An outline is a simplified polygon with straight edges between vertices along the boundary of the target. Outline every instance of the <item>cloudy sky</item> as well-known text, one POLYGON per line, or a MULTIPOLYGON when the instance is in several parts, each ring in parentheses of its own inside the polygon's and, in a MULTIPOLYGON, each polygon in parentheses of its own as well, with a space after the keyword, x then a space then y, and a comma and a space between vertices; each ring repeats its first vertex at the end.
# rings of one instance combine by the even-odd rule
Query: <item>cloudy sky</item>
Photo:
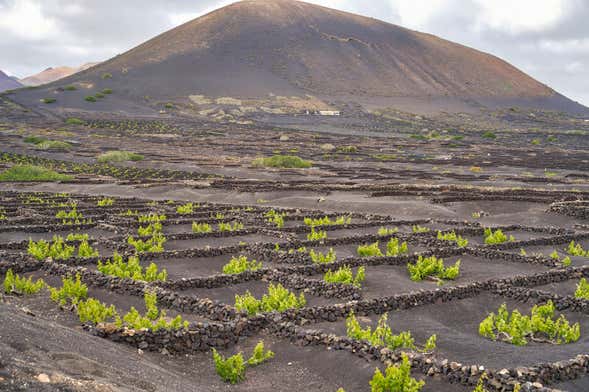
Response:
MULTIPOLYGON (((346 0, 308 0, 313 3, 370 16, 417 30, 431 33, 499 56, 571 98, 589 106, 589 1, 585 0, 372 0, 368 1, 346 0)), ((0 0, 0 69, 9 74, 24 77, 51 66, 62 65, 76 66, 88 62, 105 60, 179 24, 232 2, 227 0, 45 0, 0 0)))

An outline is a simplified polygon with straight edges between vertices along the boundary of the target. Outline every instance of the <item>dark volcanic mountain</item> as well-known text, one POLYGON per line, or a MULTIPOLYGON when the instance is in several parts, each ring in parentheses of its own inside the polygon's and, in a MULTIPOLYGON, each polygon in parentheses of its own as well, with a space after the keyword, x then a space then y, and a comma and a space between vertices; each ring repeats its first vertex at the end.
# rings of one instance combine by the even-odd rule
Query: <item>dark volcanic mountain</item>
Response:
POLYGON ((10 77, 0 70, 0 92, 7 90, 14 89, 22 87, 22 84, 21 84, 12 78, 10 77))
MULTIPOLYGON (((570 110, 586 109, 569 100, 497 57, 436 37, 373 19, 293 0, 248 0, 235 3, 189 22, 160 35, 129 51, 97 66, 60 81, 60 85, 79 82, 92 88, 107 87, 117 91, 119 96, 137 103, 147 96, 155 100, 186 99, 190 96, 249 98, 261 98, 271 96, 305 97, 310 95, 331 101, 353 101, 372 105, 391 106, 400 102, 456 101, 471 105, 530 106, 570 110), (104 74, 112 74, 112 78, 103 79, 104 74)), ((79 106, 85 103, 78 99, 61 104, 79 106)))

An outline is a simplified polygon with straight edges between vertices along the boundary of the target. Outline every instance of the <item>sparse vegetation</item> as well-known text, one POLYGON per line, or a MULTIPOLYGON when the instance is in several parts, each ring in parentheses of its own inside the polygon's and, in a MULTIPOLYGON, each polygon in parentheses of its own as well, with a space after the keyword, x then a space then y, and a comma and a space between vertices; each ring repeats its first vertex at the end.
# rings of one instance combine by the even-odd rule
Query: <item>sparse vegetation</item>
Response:
POLYGON ((577 285, 577 287, 574 296, 581 299, 589 300, 589 283, 586 278, 582 278, 577 285))
POLYGON ((317 252, 315 252, 312 248, 309 252, 309 256, 310 256, 313 263, 318 264, 324 264, 331 263, 336 261, 336 253, 334 249, 332 248, 331 247, 327 253, 317 252))
POLYGON ((116 252, 113 255, 112 259, 105 260, 107 262, 98 261, 97 268, 101 273, 125 279, 133 279, 133 280, 150 282, 157 281, 165 281, 167 278, 167 272, 164 268, 159 272, 156 264, 152 263, 146 268, 141 267, 139 260, 136 256, 129 256, 126 263, 122 256, 116 252))
POLYGON ((357 254, 362 257, 378 257, 383 256, 383 255, 379 247, 379 242, 377 242, 370 244, 366 244, 358 246, 357 250, 357 254))
POLYGON ((252 166, 257 167, 289 168, 310 168, 312 165, 312 163, 301 158, 297 156, 289 155, 275 155, 268 158, 257 158, 252 162, 252 166))
POLYGON ((400 243, 400 240, 397 238, 392 238, 388 241, 387 245, 386 256, 396 256, 409 253, 408 252, 408 246, 407 242, 400 243))
POLYGON ((231 232, 235 231, 242 230, 244 229, 244 225, 240 222, 234 221, 236 222, 230 223, 226 223, 222 222, 218 223, 218 230, 221 232, 231 232))
POLYGON ((415 263, 408 263, 407 267, 411 280, 416 281, 421 281, 428 278, 438 280, 436 281, 453 280, 459 276, 461 260, 456 261, 454 265, 450 267, 445 267, 443 259, 435 257, 437 256, 424 257, 420 255, 415 263))
POLYGON ((83 99, 85 99, 85 101, 93 103, 97 102, 97 98, 93 96, 87 96, 83 99))
POLYGON ((51 104, 56 102, 58 100, 55 98, 45 98, 41 99, 41 102, 45 104, 51 104))
POLYGON ((256 271, 262 268, 262 263, 255 260, 250 260, 245 256, 241 255, 238 257, 232 257, 229 263, 224 266, 222 270, 224 274, 239 274, 248 271, 256 271))
POLYGON ((352 269, 348 266, 344 266, 334 271, 328 270, 324 275, 323 280, 328 283, 332 283, 349 284, 354 286, 360 288, 362 283, 365 279, 365 267, 363 266, 359 267, 354 277, 352 269))
POLYGON ((172 319, 169 319, 165 311, 161 310, 157 307, 157 297, 155 293, 149 292, 144 293, 144 301, 146 309, 145 315, 141 315, 133 306, 130 310, 122 319, 118 319, 116 323, 119 328, 125 325, 129 328, 135 330, 148 329, 146 330, 157 331, 161 329, 170 330, 188 329, 189 325, 188 321, 184 321, 182 317, 179 315, 172 319))
POLYGON ((423 381, 418 381, 411 377, 411 366, 407 356, 404 352, 402 355, 402 363, 397 366, 387 366, 384 376, 378 368, 375 370, 375 374, 370 382, 371 390, 373 392, 419 392, 426 383, 423 381))
POLYGON ((263 295, 261 300, 256 299, 248 290, 244 295, 235 295, 235 308, 239 311, 245 311, 249 315, 254 315, 263 312, 277 311, 282 312, 288 309, 295 308, 303 308, 306 304, 306 300, 302 291, 298 297, 280 284, 275 285, 271 283, 268 288, 268 293, 263 295))
POLYGON ((192 225, 192 231, 195 233, 208 233, 212 232, 212 227, 207 223, 201 223, 193 222, 192 225))
POLYGON ((8 269, 6 273, 5 278, 3 284, 5 294, 31 295, 35 294, 45 287, 45 283, 42 278, 37 280, 34 283, 32 277, 26 278, 13 273, 12 269, 8 269))
POLYGON ((507 242, 514 242, 515 239, 513 235, 508 236, 503 233, 501 229, 498 229, 494 231, 490 228, 487 228, 484 230, 485 244, 490 245, 501 244, 507 242))
POLYGON ((98 156, 97 161, 102 163, 113 162, 136 161, 140 161, 144 159, 143 155, 132 152, 126 151, 109 151, 98 156))
POLYGON ((97 206, 100 207, 112 206, 114 202, 114 199, 110 198, 103 198, 97 201, 97 206))
POLYGON ((463 236, 457 235, 454 231, 443 233, 441 231, 437 231, 437 238, 444 241, 455 242, 459 248, 466 247, 468 244, 468 239, 461 237, 463 236))
POLYGON ((198 208, 198 205, 195 206, 194 203, 190 202, 185 204, 184 204, 177 207, 176 210, 177 213, 182 215, 191 214, 193 213, 195 208, 198 208))
POLYGON ((216 371, 223 381, 228 382, 232 384, 236 384, 245 379, 246 368, 257 366, 271 359, 276 355, 270 350, 265 350, 263 341, 259 341, 255 347, 250 358, 246 362, 243 357, 243 353, 240 352, 230 357, 226 358, 217 352, 217 350, 213 348, 212 350, 216 371))
POLYGON ((107 305, 94 298, 88 298, 87 300, 78 302, 76 308, 79 319, 81 323, 86 323, 90 322, 94 324, 102 323, 108 320, 115 320, 120 318, 114 305, 107 306, 107 305))
POLYGON ((425 233, 430 231, 430 229, 426 227, 423 227, 419 225, 413 225, 412 228, 413 233, 425 233))
POLYGON ((42 182, 65 181, 73 180, 73 177, 69 175, 59 173, 39 166, 29 165, 16 165, 0 173, 0 182, 42 182))
POLYGON ((332 220, 327 216, 325 216, 321 218, 307 218, 309 217, 304 218, 304 224, 311 227, 320 226, 325 226, 340 225, 351 224, 351 217, 347 216, 340 216, 332 220))
POLYGON ((311 241, 321 241, 327 239, 327 232, 322 230, 317 230, 316 231, 314 227, 311 227, 311 232, 307 234, 307 239, 311 241))
POLYGON ((571 325, 566 318, 562 315, 557 319, 554 318, 555 308, 552 300, 543 305, 536 305, 532 308, 530 316, 523 315, 516 309, 510 314, 507 308, 506 304, 501 305, 497 313, 491 313, 479 324, 479 334, 493 340, 498 340, 519 346, 527 345, 529 340, 555 344, 571 343, 577 341, 580 337, 580 327, 579 322, 571 325))
POLYGON ((53 301, 58 303, 62 306, 65 306, 69 303, 76 305, 79 301, 87 298, 88 289, 86 285, 81 282, 81 278, 78 273, 74 279, 70 276, 62 278, 62 287, 58 289, 50 287, 50 297, 53 301))
POLYGON ((163 245, 167 240, 163 234, 158 232, 152 235, 148 240, 136 239, 132 236, 127 237, 127 243, 133 247, 137 253, 160 253, 164 251, 163 245))
POLYGON ((398 228, 392 228, 380 227, 378 230, 377 234, 380 236, 386 236, 395 234, 398 232, 398 228))
POLYGON ((589 257, 589 250, 585 250, 581 244, 577 243, 573 240, 569 243, 567 250, 567 253, 572 256, 585 257, 589 257))
POLYGON ((272 209, 264 214, 265 217, 269 223, 273 224, 278 228, 282 228, 284 225, 284 218, 288 214, 284 213, 279 213, 272 209))

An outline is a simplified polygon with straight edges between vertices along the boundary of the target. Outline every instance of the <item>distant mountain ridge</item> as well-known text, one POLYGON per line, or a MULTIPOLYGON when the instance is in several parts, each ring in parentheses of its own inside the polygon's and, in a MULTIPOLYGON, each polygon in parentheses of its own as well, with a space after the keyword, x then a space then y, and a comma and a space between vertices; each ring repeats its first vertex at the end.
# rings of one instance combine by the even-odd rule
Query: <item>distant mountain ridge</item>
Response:
POLYGON ((79 67, 72 67, 64 66, 54 67, 50 67, 36 74, 20 79, 21 83, 26 86, 37 86, 53 82, 87 69, 98 64, 98 62, 93 62, 87 63, 79 67))
MULTIPOLYGON (((158 101, 188 100, 192 96, 199 102, 227 102, 226 98, 241 100, 284 99, 296 98, 295 106, 308 97, 326 102, 351 102, 384 107, 410 103, 442 106, 444 102, 460 102, 454 110, 460 111, 467 106, 523 106, 570 111, 583 111, 588 109, 563 96, 504 61, 492 55, 424 33, 414 31, 382 21, 294 0, 246 0, 229 5, 170 30, 118 56, 48 86, 53 88, 65 83, 117 89, 117 98, 126 99, 134 105, 146 105, 145 97, 158 101), (111 76, 105 81, 103 75, 111 76)), ((100 106, 77 101, 72 98, 65 104, 94 109, 100 106)))
POLYGON ((22 84, 10 77, 2 71, 0 69, 0 92, 4 91, 18 88, 22 87, 22 84))

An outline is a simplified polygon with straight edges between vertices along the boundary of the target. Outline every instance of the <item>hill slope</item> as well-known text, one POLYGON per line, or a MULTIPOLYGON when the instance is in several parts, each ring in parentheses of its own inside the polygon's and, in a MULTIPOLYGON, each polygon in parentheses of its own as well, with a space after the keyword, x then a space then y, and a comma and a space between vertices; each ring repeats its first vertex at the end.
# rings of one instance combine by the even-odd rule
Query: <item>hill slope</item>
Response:
POLYGON ((192 95, 212 97, 259 98, 271 95, 304 97, 308 94, 330 100, 345 100, 365 102, 378 98, 383 106, 401 99, 422 100, 456 100, 497 105, 529 104, 542 107, 577 108, 574 103, 499 58, 440 38, 369 18, 292 0, 249 0, 235 3, 189 22, 160 35, 129 51, 97 66, 66 79, 62 83, 80 82, 95 88, 110 87, 137 103, 147 96, 157 100, 184 99, 192 95), (106 74, 113 74, 106 82, 102 77, 106 74))
POLYGON ((22 87, 22 84, 21 84, 10 77, 0 70, 0 92, 7 90, 15 89, 18 88, 22 87))

